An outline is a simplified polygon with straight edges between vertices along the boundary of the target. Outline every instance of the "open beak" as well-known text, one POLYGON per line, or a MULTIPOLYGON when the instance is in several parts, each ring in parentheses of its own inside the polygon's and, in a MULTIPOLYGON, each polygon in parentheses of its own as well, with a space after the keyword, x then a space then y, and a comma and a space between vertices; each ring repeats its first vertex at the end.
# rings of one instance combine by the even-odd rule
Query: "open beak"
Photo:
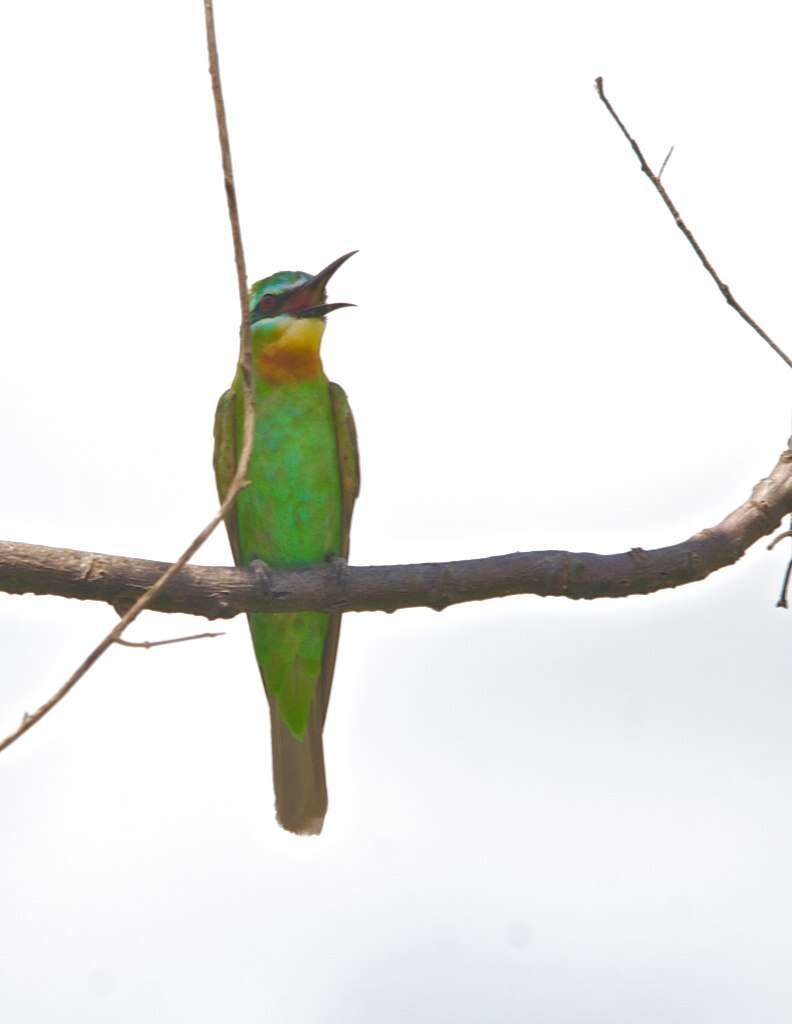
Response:
POLYGON ((294 316, 300 318, 319 318, 334 310, 355 305, 347 302, 325 303, 327 283, 335 273, 358 250, 354 250, 336 259, 289 296, 289 300, 281 311, 290 313, 294 316))

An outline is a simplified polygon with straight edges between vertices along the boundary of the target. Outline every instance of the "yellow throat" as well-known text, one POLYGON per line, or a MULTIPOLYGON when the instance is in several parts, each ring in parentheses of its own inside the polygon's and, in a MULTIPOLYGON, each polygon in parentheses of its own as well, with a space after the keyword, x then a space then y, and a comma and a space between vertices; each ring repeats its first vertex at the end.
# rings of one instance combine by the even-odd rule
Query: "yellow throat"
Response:
POLYGON ((261 378, 272 384, 285 384, 318 377, 323 371, 319 352, 325 324, 321 318, 299 318, 287 317, 275 340, 269 340, 262 345, 264 331, 257 331, 255 324, 252 331, 255 367, 261 378))

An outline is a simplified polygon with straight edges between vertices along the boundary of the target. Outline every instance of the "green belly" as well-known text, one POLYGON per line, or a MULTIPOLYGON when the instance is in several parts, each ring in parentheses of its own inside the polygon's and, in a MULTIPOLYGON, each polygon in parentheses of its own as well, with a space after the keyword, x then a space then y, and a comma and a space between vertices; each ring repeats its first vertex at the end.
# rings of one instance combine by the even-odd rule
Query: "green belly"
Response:
MULTIPOLYGON (((237 504, 242 564, 258 559, 276 568, 321 562, 329 555, 341 553, 342 504, 335 430, 327 379, 323 376, 294 383, 272 386, 260 381, 256 385, 256 431, 248 478, 252 482, 240 493, 237 504)), ((322 662, 329 617, 326 613, 303 612, 275 614, 254 613, 249 616, 255 651, 269 695, 274 699, 286 724, 298 738, 304 735, 322 662)))

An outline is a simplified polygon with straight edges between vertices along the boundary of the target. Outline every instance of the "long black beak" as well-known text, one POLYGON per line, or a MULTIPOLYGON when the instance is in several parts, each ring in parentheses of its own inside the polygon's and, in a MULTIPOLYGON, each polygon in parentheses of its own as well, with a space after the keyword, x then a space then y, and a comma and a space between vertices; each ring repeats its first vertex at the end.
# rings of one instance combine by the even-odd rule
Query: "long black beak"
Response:
POLYGON ((328 281, 343 264, 350 258, 358 252, 358 250, 354 250, 336 259, 321 271, 315 275, 310 283, 310 287, 325 289, 328 281))
POLYGON ((323 304, 294 311, 293 315, 297 318, 319 318, 336 309, 355 306, 355 304, 346 302, 339 302, 335 303, 323 304))
POLYGON ((265 294, 251 313, 251 324, 282 314, 288 314, 297 318, 319 318, 336 309, 355 305, 346 302, 326 303, 326 286, 333 274, 358 250, 354 250, 336 259, 321 271, 293 290, 281 295, 265 294))
POLYGON ((299 289, 295 296, 299 295, 300 300, 308 301, 309 305, 302 306, 292 300, 288 304, 293 316, 301 318, 315 318, 322 317, 334 310, 355 305, 347 302, 325 303, 319 302, 325 295, 327 283, 339 268, 352 256, 356 254, 358 250, 354 250, 333 261, 299 289))

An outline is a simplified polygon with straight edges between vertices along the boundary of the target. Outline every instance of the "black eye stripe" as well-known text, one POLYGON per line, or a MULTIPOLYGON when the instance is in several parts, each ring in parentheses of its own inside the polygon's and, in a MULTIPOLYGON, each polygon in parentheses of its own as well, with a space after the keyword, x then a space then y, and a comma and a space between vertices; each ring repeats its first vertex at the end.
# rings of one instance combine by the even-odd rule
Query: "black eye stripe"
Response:
POLYGON ((262 296, 252 311, 253 315, 264 313, 271 313, 277 306, 282 297, 269 293, 262 296))

